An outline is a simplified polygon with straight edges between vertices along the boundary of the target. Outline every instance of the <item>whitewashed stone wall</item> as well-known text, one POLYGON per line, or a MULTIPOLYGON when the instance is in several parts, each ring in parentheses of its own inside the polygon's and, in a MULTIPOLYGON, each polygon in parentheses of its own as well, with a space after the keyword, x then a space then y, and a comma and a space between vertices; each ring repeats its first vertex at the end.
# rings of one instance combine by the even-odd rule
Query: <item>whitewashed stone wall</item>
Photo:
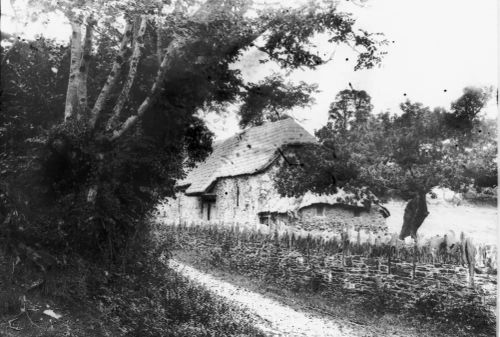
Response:
POLYGON ((259 222, 258 214, 268 200, 278 195, 274 188, 272 179, 273 169, 267 171, 259 174, 225 178, 219 179, 211 192, 216 195, 216 205, 218 217, 217 221, 230 222, 235 222, 252 227, 256 227, 259 222))
MULTIPOLYGON (((210 222, 233 222, 252 227, 256 227, 259 223, 258 213, 267 202, 278 195, 273 186, 272 176, 276 169, 276 165, 272 165, 269 169, 264 172, 257 174, 223 178, 219 179, 214 186, 208 193, 216 195, 216 202, 211 204, 210 215, 210 222)), ((180 192, 175 198, 167 198, 158 208, 159 216, 165 218, 169 221, 196 222, 203 221, 207 221, 207 203, 202 203, 201 197, 197 196, 187 196, 180 192)))
MULTIPOLYGON (((208 193, 216 195, 216 202, 210 204, 210 222, 238 223, 249 228, 259 228, 259 212, 267 207, 268 200, 274 200, 279 196, 273 185, 273 177, 280 164, 279 161, 265 171, 259 174, 220 178, 208 193)), ((339 230, 345 225, 362 229, 368 229, 376 231, 387 229, 386 221, 377 210, 355 212, 351 209, 339 206, 324 205, 325 209, 323 216, 317 216, 316 205, 312 205, 303 209, 298 213, 299 218, 293 219, 283 214, 274 217, 275 224, 271 227, 279 229, 288 224, 302 230, 339 230)), ((177 198, 168 198, 159 208, 160 215, 168 221, 183 222, 194 222, 207 221, 208 204, 198 196, 187 196, 182 193, 178 193, 177 198)))
POLYGON ((183 222, 187 221, 187 222, 203 220, 202 214, 201 203, 201 198, 196 196, 186 196, 183 192, 178 192, 175 198, 168 198, 163 201, 158 207, 158 215, 163 218, 167 219, 168 221, 183 222))

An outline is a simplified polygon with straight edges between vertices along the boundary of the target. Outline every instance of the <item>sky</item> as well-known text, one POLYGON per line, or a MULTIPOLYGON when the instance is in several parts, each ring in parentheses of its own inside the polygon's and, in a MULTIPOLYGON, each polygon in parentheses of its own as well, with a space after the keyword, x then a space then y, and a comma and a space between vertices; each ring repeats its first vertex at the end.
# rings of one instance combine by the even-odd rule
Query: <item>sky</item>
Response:
MULTIPOLYGON (((319 128, 327 122, 327 111, 337 92, 348 88, 349 81, 355 89, 365 90, 371 95, 375 113, 386 111, 400 113, 399 104, 408 99, 421 102, 431 108, 439 106, 449 108, 451 102, 459 97, 466 86, 498 86, 498 41, 497 0, 370 0, 362 7, 347 4, 342 8, 353 13, 357 20, 358 27, 374 32, 382 32, 390 43, 386 49, 388 53, 384 58, 380 67, 368 70, 354 71, 356 55, 349 47, 336 47, 333 60, 314 71, 297 71, 288 76, 290 80, 311 83, 318 83, 321 92, 315 95, 316 102, 313 106, 302 109, 295 109, 292 114, 298 120, 311 132, 319 128)), ((246 54, 244 75, 247 80, 256 81, 262 78, 270 72, 257 63, 257 51, 246 54)), ((236 120, 228 121, 226 127, 218 132, 228 137, 236 127, 236 120)), ((491 100, 485 111, 486 116, 494 117, 498 112, 495 100, 491 100)), ((330 46, 321 45, 326 49, 330 46)))
MULTIPOLYGON (((304 109, 296 108, 290 113, 311 133, 326 123, 328 107, 338 92, 348 88, 348 82, 356 89, 365 90, 371 95, 375 113, 387 111, 399 114, 399 104, 407 99, 420 102, 432 108, 437 106, 449 108, 451 102, 459 97, 466 86, 498 86, 498 15, 497 0, 369 0, 362 7, 345 0, 340 2, 340 9, 352 12, 357 21, 357 27, 373 32, 381 32, 390 43, 386 48, 387 53, 380 66, 369 70, 353 71, 356 55, 349 47, 336 46, 317 40, 318 46, 322 51, 335 52, 332 61, 314 70, 298 70, 286 75, 288 80, 317 83, 320 92, 314 95, 315 104, 304 109)), ((258 64, 259 51, 249 50, 235 67, 241 68, 245 80, 255 82, 279 69, 273 66, 258 64)), ((27 36, 42 32, 47 36, 69 40, 70 31, 69 26, 54 18, 47 25, 31 24, 20 29, 27 36)), ((211 114, 206 116, 209 125, 219 139, 230 136, 239 130, 233 107, 225 118, 211 114)), ((14 28, 8 21, 8 16, 11 12, 8 1, 2 0, 2 31, 8 31, 14 28)), ((498 112, 495 100, 491 100, 485 111, 486 116, 494 117, 498 112)))

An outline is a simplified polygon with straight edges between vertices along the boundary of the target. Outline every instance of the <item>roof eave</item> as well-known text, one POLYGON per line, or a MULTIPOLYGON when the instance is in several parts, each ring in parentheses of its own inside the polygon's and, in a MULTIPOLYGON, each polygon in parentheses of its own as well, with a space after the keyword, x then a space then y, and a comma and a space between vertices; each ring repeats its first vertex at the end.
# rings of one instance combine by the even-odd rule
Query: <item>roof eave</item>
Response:
POLYGON ((243 176, 254 175, 259 174, 266 170, 278 159, 279 155, 277 150, 274 156, 274 157, 265 164, 262 167, 255 171, 250 173, 244 173, 235 175, 223 176, 215 178, 211 183, 202 190, 195 191, 191 192, 186 192, 185 194, 189 196, 201 195, 202 194, 212 189, 219 180, 225 178, 233 178, 243 176))

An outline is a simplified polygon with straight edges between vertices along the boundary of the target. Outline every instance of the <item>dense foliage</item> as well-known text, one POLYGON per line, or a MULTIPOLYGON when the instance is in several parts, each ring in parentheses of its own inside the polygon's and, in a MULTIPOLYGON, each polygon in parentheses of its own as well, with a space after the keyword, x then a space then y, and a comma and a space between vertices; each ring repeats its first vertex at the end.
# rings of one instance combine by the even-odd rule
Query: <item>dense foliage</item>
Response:
POLYGON ((239 111, 240 119, 239 123, 242 128, 249 126, 254 126, 261 125, 265 120, 274 121, 288 117, 285 113, 295 106, 304 107, 314 102, 310 94, 316 91, 316 85, 309 85, 304 82, 302 82, 297 85, 285 82, 282 76, 275 74, 256 84, 248 83, 247 92, 244 98, 244 102, 240 107, 239 111))
POLYGON ((380 61, 378 36, 354 29, 354 19, 331 4, 311 3, 295 8, 257 8, 244 1, 193 1, 98 2, 66 0, 55 3, 51 1, 30 2, 29 17, 43 19, 53 12, 62 13, 71 25, 72 33, 69 47, 44 38, 28 41, 3 35, 2 83, 3 91, 0 138, 5 145, 2 149, 0 235, 10 243, 22 242, 58 253, 77 253, 101 262, 118 262, 132 254, 134 245, 145 233, 144 220, 159 199, 174 194, 174 182, 182 177, 186 168, 205 158, 211 150, 212 134, 198 115, 200 109, 218 109, 237 102, 242 104, 241 114, 246 124, 258 124, 260 113, 278 114, 294 106, 309 104, 314 85, 286 83, 282 77, 273 74, 260 84, 246 83, 234 65, 248 48, 258 48, 264 56, 263 62, 277 62, 281 68, 316 67, 326 61, 316 55, 311 41, 318 34, 327 35, 332 43, 355 45, 360 51, 357 67, 370 67, 380 61), (255 10, 259 16, 246 15, 255 10), (116 18, 123 18, 124 26, 116 18))
MULTIPOLYGON (((9 228, 2 228, 2 234, 21 238, 31 245, 35 243, 60 252, 67 250, 78 251, 84 254, 101 254, 113 261, 115 253, 124 249, 129 238, 139 234, 141 223, 148 210, 153 208, 158 199, 167 195, 172 195, 175 179, 182 177, 182 163, 187 153, 191 162, 202 160, 210 150, 211 134, 200 119, 194 116, 194 111, 165 109, 166 102, 160 102, 148 112, 143 121, 128 137, 112 143, 103 137, 96 137, 84 122, 75 119, 60 125, 64 104, 65 90, 68 74, 65 70, 65 47, 58 48, 53 41, 41 39, 33 43, 17 43, 9 57, 17 57, 17 63, 10 60, 2 73, 4 91, 1 138, 6 145, 2 152, 2 195, 3 207, 2 222, 9 228), (96 194, 95 201, 89 202, 92 193, 96 194)), ((135 93, 139 95, 143 85, 139 79, 135 93)), ((97 72, 101 70, 90 68, 97 72)))
POLYGON ((433 318, 444 323, 453 322, 460 322, 468 330, 474 330, 483 332, 491 335, 495 333, 493 318, 490 311, 482 305, 481 300, 476 291, 471 291, 463 294, 463 297, 455 298, 451 297, 447 292, 439 289, 429 289, 419 296, 415 304, 416 310, 423 315, 433 318))
POLYGON ((452 103, 450 108, 451 112, 446 115, 447 119, 447 124, 457 131, 467 134, 473 130, 474 126, 478 126, 478 118, 481 111, 492 97, 493 89, 492 87, 478 88, 480 87, 467 87, 463 89, 463 94, 456 100, 452 103))
POLYGON ((346 89, 339 92, 336 96, 335 101, 331 103, 328 113, 330 120, 334 121, 333 126, 338 133, 344 133, 354 127, 358 127, 366 122, 373 108, 371 102, 371 98, 365 90, 353 90, 346 89))
POLYGON ((441 109, 432 110, 420 103, 405 102, 400 105, 401 113, 396 115, 385 113, 373 115, 369 95, 364 91, 344 90, 339 93, 329 109, 330 122, 315 133, 320 143, 295 149, 296 165, 283 165, 277 175, 276 185, 281 195, 300 195, 310 190, 319 193, 332 193, 340 186, 350 189, 366 186, 379 197, 397 197, 412 201, 409 207, 413 224, 402 232, 401 236, 414 235, 428 214, 425 197, 435 186, 446 187, 459 192, 493 187, 497 185, 496 140, 495 122, 482 118, 478 113, 478 101, 486 99, 485 89, 469 89, 453 104, 451 112, 441 109), (457 121, 461 120, 467 116, 469 128, 457 129, 457 121), (474 113, 465 113, 469 101, 473 102, 474 113), (471 92, 477 93, 477 99, 471 99, 471 92))

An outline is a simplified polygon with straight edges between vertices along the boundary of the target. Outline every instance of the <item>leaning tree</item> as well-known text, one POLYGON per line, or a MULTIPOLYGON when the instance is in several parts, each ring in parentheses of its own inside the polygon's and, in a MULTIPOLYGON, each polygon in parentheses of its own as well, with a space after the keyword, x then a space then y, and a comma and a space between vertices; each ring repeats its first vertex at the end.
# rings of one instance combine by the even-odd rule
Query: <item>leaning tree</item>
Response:
MULTIPOLYGON (((211 150, 212 135, 196 112, 203 109, 214 109, 237 103, 250 107, 256 101, 276 112, 284 105, 290 108, 286 93, 295 88, 307 88, 293 85, 276 76, 262 83, 246 83, 235 65, 247 49, 259 48, 263 62, 276 62, 282 69, 315 68, 326 62, 315 50, 313 40, 319 34, 327 36, 332 46, 346 43, 358 51, 357 68, 370 68, 380 61, 380 37, 354 27, 355 22, 351 15, 338 10, 334 4, 318 2, 291 8, 262 6, 245 0, 111 1, 62 0, 58 1, 28 1, 28 9, 41 19, 46 14, 57 14, 71 26, 71 35, 69 47, 43 38, 33 42, 14 37, 2 51, 2 111, 0 134, 2 141, 0 234, 10 242, 23 242, 112 261, 121 258, 144 233, 144 219, 159 199, 174 193, 175 180, 183 176, 185 168, 204 158, 211 150), (263 91, 267 95, 264 100, 259 96, 263 91)), ((302 95, 291 104, 307 104, 308 97, 302 95)))
POLYGON ((400 105, 402 113, 396 116, 385 113, 377 115, 370 114, 370 97, 364 92, 350 92, 344 89, 330 108, 336 113, 329 113, 335 118, 315 133, 320 143, 293 150, 294 165, 283 165, 277 173, 276 186, 282 195, 300 195, 307 191, 313 191, 317 193, 333 193, 340 186, 357 193, 361 187, 367 187, 379 197, 398 197, 407 201, 400 236, 401 240, 408 236, 416 238, 417 231, 429 213, 427 207, 427 194, 436 186, 446 187, 458 192, 495 186, 497 182, 496 165, 496 133, 492 127, 492 123, 478 117, 468 120, 467 125, 475 124, 466 135, 456 129, 456 120, 463 116, 440 109, 431 109, 419 103, 405 102, 400 105), (361 108, 357 115, 351 109, 357 103, 361 108))

